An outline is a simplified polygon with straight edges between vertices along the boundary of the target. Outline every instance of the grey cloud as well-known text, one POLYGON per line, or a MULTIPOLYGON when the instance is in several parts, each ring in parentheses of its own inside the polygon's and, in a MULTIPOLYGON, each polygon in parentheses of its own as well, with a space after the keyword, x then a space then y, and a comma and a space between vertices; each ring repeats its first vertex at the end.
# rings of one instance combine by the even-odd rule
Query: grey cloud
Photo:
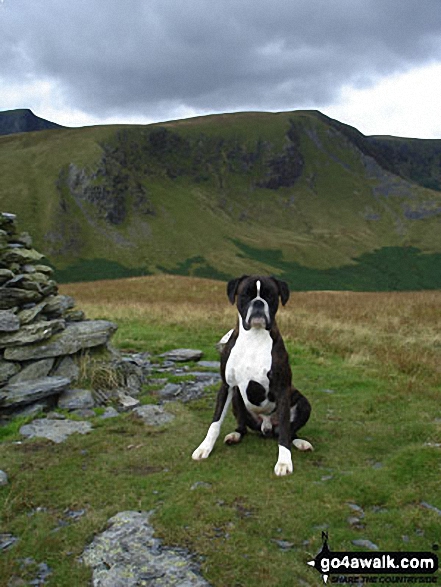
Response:
POLYGON ((236 0, 78 0, 71 2, 56 0, 4 0, 0 12, 0 75, 18 80, 31 76, 57 80, 74 106, 95 115, 151 113, 166 112, 168 107, 184 106, 213 111, 260 108, 270 110, 329 104, 335 99, 342 85, 348 83, 367 85, 376 77, 411 67, 441 56, 441 13, 438 0, 236 0))

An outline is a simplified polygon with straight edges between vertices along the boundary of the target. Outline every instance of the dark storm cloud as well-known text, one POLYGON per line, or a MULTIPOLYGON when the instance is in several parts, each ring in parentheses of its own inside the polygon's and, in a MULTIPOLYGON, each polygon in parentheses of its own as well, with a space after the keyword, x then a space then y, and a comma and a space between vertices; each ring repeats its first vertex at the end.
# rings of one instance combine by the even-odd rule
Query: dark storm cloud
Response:
POLYGON ((374 78, 441 58, 441 0, 257 0, 4 0, 0 7, 0 77, 18 82, 35 78, 55 80, 65 91, 69 104, 96 116, 115 114, 136 114, 155 117, 156 113, 181 105, 198 110, 283 109, 332 103, 343 84, 368 85, 374 78))

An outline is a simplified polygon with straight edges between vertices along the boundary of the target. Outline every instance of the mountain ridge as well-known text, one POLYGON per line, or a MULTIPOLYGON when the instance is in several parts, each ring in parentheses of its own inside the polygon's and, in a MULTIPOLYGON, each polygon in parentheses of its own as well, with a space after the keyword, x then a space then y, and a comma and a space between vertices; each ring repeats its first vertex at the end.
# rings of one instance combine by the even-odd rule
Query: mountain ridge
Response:
POLYGON ((353 128, 313 110, 276 113, 254 112, 216 115, 147 125, 118 125, 72 129, 66 128, 0 137, 0 193, 7 211, 18 213, 21 224, 34 235, 36 244, 52 261, 64 281, 165 272, 224 278, 242 273, 263 271, 285 276, 292 286, 313 288, 315 278, 323 289, 354 289, 441 287, 438 280, 441 245, 441 188, 440 141, 432 140, 368 137, 353 128), (396 263, 402 263, 403 278, 395 277, 391 282, 367 268, 377 264, 392 273, 396 263), (418 279, 405 279, 406 267, 414 267, 418 279), (347 267, 360 268, 356 278, 347 267))

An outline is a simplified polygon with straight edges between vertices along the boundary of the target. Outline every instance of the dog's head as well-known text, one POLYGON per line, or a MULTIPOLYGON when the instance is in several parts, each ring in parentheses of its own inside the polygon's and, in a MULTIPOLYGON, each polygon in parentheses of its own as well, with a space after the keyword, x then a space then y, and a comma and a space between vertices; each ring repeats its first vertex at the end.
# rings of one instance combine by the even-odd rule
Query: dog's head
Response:
POLYGON ((245 276, 229 281, 227 288, 227 294, 231 303, 234 304, 237 297, 237 305, 244 329, 249 330, 252 328, 264 328, 268 330, 272 328, 279 303, 279 297, 282 305, 285 305, 290 297, 288 284, 273 277, 251 276, 245 276))

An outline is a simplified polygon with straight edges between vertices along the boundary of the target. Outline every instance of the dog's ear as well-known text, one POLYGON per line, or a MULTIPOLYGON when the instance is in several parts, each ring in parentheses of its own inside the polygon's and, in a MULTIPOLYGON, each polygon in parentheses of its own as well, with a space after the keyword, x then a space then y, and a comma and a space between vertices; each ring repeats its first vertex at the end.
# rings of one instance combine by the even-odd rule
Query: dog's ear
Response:
POLYGON ((282 305, 285 306, 289 299, 290 295, 289 287, 287 283, 272 276, 272 278, 275 282, 278 288, 279 293, 282 305))
POLYGON ((229 281, 227 285, 227 295, 229 300, 233 305, 235 302, 235 300, 237 292, 238 287, 242 280, 248 277, 247 275, 244 275, 240 277, 229 281))

